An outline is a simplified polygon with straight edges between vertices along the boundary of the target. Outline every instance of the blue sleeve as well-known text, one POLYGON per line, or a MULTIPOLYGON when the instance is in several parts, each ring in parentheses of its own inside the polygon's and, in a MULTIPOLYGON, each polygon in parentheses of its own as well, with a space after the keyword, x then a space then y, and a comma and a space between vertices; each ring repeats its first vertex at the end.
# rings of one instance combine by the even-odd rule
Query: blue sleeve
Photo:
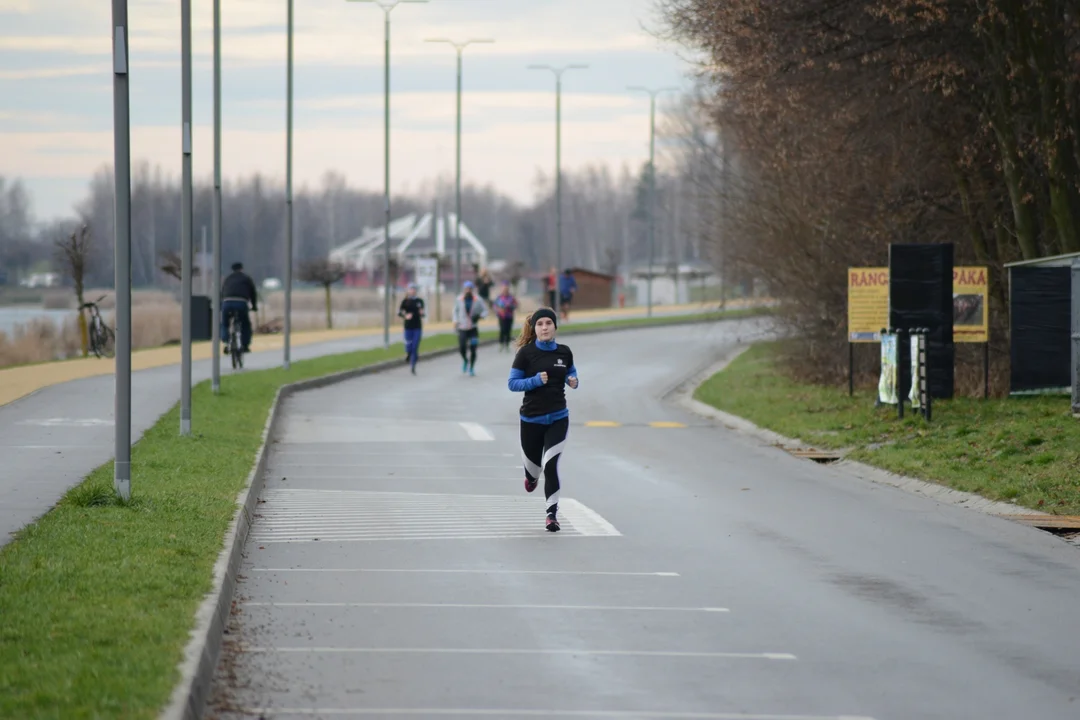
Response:
POLYGON ((527 379, 523 371, 512 367, 508 381, 508 389, 514 392, 524 392, 538 387, 542 384, 539 374, 527 379))
POLYGON ((577 370, 575 365, 571 365, 567 373, 566 380, 568 384, 570 377, 578 378, 580 388, 580 379, 578 377, 577 370))

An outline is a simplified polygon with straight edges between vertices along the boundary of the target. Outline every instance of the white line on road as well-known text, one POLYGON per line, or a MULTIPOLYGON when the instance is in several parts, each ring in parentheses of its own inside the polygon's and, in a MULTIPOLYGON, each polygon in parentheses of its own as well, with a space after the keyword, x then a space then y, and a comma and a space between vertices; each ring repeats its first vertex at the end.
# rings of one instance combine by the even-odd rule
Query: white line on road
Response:
POLYGON ((479 441, 495 441, 494 436, 483 426, 477 423, 469 422, 461 422, 460 425, 467 433, 472 440, 479 441))
MULTIPOLYGON (((375 464, 365 462, 361 464, 341 463, 330 464, 318 463, 282 463, 272 462, 273 467, 343 468, 356 468, 360 469, 371 468, 420 469, 453 469, 444 463, 421 465, 403 465, 394 463, 384 464, 375 464)), ((469 464, 468 469, 520 469, 520 464, 477 465, 469 464)))
MULTIPOLYGON (((342 456, 356 456, 363 457, 374 456, 401 457, 401 452, 372 452, 349 450, 351 451, 303 451, 284 449, 279 443, 274 450, 274 456, 293 455, 342 456)), ((434 458, 451 457, 468 457, 472 458, 491 457, 518 457, 512 453, 427 453, 410 451, 409 458, 430 457, 434 458)))
POLYGON ((620 710, 481 709, 433 708, 245 708, 241 711, 246 715, 270 716, 279 715, 324 715, 431 716, 454 716, 477 717, 481 716, 508 717, 572 717, 595 718, 632 718, 642 720, 876 720, 868 716, 830 715, 759 714, 745 713, 636 711, 620 710))
POLYGON ((417 569, 395 568, 252 568, 251 572, 290 572, 313 573, 397 573, 438 574, 442 573, 455 574, 502 574, 596 576, 659 577, 680 577, 679 573, 675 572, 592 571, 552 570, 472 569, 421 568, 417 569))
POLYGON ((451 603, 378 603, 356 602, 243 602, 244 607, 292 607, 296 608, 317 607, 348 608, 436 608, 459 609, 560 610, 628 611, 637 612, 691 612, 724 613, 730 612, 729 608, 711 607, 685 607, 562 605, 522 604, 473 604, 451 603))
POLYGON ((555 648, 551 649, 501 648, 358 648, 313 646, 309 647, 266 647, 254 646, 241 649, 245 653, 341 653, 364 654, 476 654, 577 655, 639 657, 707 658, 728 659, 797 660, 796 656, 788 653, 736 653, 714 652, 601 650, 555 648))

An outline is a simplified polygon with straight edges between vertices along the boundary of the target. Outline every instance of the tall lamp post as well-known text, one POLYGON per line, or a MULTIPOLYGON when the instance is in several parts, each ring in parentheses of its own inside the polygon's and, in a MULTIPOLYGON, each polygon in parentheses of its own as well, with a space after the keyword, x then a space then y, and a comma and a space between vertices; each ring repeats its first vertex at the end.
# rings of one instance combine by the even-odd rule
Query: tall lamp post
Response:
POLYGON ((127 0, 112 0, 114 121, 115 283, 116 309, 114 418, 114 489, 125 502, 130 499, 131 472, 130 468, 131 446, 131 285, 130 130, 128 64, 128 15, 127 0))
POLYGON ((572 64, 558 68, 548 65, 529 65, 528 70, 547 70, 552 72, 556 79, 556 205, 557 215, 556 284, 554 295, 555 299, 555 313, 559 316, 561 308, 561 293, 558 287, 559 275, 562 271, 562 215, 561 192, 562 187, 561 166, 561 81, 562 75, 566 70, 577 69, 586 69, 590 66, 583 64, 572 64))
POLYGON ((390 13, 399 3, 425 3, 429 0, 346 0, 347 2, 374 3, 383 9, 385 18, 384 43, 385 47, 384 68, 384 206, 385 213, 384 232, 384 347, 389 347, 390 304, 390 226, 391 216, 390 193, 390 13))
POLYGON ((214 183, 212 213, 212 242, 213 246, 212 277, 214 284, 212 291, 213 300, 212 333, 212 392, 217 395, 220 391, 220 332, 221 310, 221 281, 220 272, 222 264, 221 232, 222 226, 221 187, 221 25, 220 0, 213 0, 213 99, 214 133, 214 183))
POLYGON ((455 238, 456 242, 454 272, 454 288, 461 288, 461 255, 462 251, 461 234, 461 159, 462 129, 462 57, 463 51, 469 44, 484 43, 494 43, 493 39, 470 39, 460 43, 444 38, 433 38, 425 41, 431 43, 446 43, 451 45, 455 48, 457 56, 457 95, 456 126, 456 219, 455 238))
POLYGON ((192 183, 192 59, 191 20, 192 0, 181 0, 182 108, 182 188, 181 211, 181 284, 182 308, 181 401, 180 434, 188 437, 191 433, 192 358, 191 341, 191 322, 193 243, 192 230, 193 212, 192 183))
POLYGON ((677 87, 667 87, 655 89, 651 89, 639 86, 632 86, 627 88, 630 91, 644 92, 650 95, 650 149, 649 172, 650 189, 649 210, 649 249, 647 273, 647 316, 652 317, 652 290, 655 243, 655 215, 656 193, 655 152, 655 118, 656 98, 659 93, 670 91, 679 91, 677 87))
POLYGON ((293 0, 287 0, 287 94, 286 169, 286 246, 285 269, 284 326, 284 346, 283 368, 288 370, 290 366, 291 305, 293 258, 293 234, 294 230, 293 213, 293 190, 292 186, 293 164, 293 66, 294 6, 293 0))

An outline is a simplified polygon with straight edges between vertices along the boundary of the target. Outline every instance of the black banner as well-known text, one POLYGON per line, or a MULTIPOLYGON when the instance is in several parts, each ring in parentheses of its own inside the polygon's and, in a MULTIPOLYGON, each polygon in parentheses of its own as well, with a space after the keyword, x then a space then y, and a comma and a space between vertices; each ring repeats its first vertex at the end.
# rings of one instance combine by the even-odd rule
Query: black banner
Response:
MULTIPOLYGON (((929 390, 933 398, 952 398, 954 391, 954 366, 955 348, 953 340, 953 244, 891 244, 889 257, 890 277, 890 326, 907 331, 916 328, 928 328, 927 357, 929 390)), ((899 345, 900 397, 906 397, 911 385, 910 343, 904 342, 899 345)))
POLYGON ((1071 386, 1071 267, 1039 267, 1021 266, 1010 268, 1010 309, 1011 345, 1010 392, 1018 392, 1067 388, 1071 386))

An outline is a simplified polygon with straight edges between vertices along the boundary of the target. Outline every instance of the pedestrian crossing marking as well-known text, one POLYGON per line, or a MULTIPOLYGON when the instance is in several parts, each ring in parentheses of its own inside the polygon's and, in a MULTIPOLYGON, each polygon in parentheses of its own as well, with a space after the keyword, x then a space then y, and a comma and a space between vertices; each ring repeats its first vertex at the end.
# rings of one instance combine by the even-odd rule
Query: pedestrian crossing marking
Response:
POLYGON ((684 428, 688 426, 684 423, 668 421, 656 421, 649 423, 650 427, 659 428, 684 428))
POLYGON ((585 427, 620 427, 621 423, 614 421, 589 421, 585 423, 585 427))
MULTIPOLYGON (((274 489, 261 492, 259 511, 251 531, 251 541, 260 546, 277 543, 449 540, 472 540, 551 537, 543 523, 544 500, 533 496, 324 490, 274 489)), ((559 537, 617 537, 622 533, 593 509, 574 499, 562 498, 559 503, 559 515, 563 525, 559 537)))

